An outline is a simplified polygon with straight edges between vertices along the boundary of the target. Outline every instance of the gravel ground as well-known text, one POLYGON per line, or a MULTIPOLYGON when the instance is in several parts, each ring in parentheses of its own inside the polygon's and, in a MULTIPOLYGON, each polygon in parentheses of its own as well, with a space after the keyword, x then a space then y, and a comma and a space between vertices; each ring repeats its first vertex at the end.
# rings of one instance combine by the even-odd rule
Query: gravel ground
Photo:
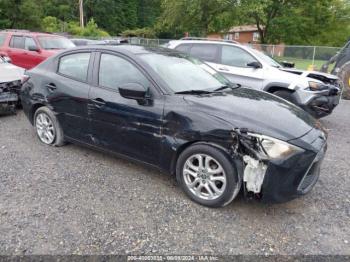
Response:
POLYGON ((48 147, 39 142, 25 116, 20 112, 15 116, 0 117, 0 254, 195 254, 210 254, 217 255, 242 254, 350 254, 350 177, 348 156, 350 152, 350 101, 343 101, 333 114, 321 121, 330 130, 329 141, 329 148, 324 162, 320 179, 314 189, 306 196, 284 204, 268 205, 253 201, 246 201, 241 197, 225 208, 211 209, 200 206, 190 201, 177 186, 173 178, 142 166, 76 145, 69 145, 59 148, 48 147))

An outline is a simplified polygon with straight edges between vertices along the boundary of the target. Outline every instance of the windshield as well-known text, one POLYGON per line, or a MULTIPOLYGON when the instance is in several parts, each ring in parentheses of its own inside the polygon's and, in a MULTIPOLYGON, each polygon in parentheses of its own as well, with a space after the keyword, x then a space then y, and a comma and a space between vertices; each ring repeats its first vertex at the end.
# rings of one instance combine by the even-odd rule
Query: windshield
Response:
POLYGON ((224 85, 228 85, 229 81, 210 67, 202 62, 196 59, 183 54, 173 54, 169 55, 157 54, 151 53, 153 54, 144 54, 140 55, 141 59, 147 63, 163 80, 174 93, 192 90, 196 91, 203 90, 212 91, 224 85))
POLYGON ((47 50, 54 49, 66 49, 71 48, 76 46, 70 40, 63 37, 45 36, 41 36, 43 37, 38 37, 38 40, 42 48, 47 50))
POLYGON ((262 52, 255 49, 252 49, 252 50, 256 56, 257 56, 266 63, 270 65, 271 66, 275 67, 280 68, 283 66, 280 64, 275 60, 269 56, 262 52))

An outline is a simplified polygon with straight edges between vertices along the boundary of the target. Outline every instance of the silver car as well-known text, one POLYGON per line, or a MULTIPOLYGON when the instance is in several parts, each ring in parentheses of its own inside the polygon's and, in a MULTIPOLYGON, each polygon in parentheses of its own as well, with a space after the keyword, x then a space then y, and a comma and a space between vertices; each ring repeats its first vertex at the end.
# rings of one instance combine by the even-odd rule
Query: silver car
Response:
POLYGON ((24 73, 24 69, 11 64, 8 58, 0 56, 0 114, 13 113, 15 112, 16 106, 18 106, 20 102, 18 97, 21 86, 21 79, 24 73))
POLYGON ((340 82, 336 76, 324 73, 312 71, 303 71, 290 68, 286 68, 270 57, 259 51, 244 45, 227 41, 199 40, 184 39, 170 41, 166 47, 190 54, 191 56, 196 57, 207 62, 213 68, 227 77, 232 82, 247 87, 272 93, 289 101, 301 107, 317 118, 323 117, 330 114, 339 103, 341 88, 340 82))

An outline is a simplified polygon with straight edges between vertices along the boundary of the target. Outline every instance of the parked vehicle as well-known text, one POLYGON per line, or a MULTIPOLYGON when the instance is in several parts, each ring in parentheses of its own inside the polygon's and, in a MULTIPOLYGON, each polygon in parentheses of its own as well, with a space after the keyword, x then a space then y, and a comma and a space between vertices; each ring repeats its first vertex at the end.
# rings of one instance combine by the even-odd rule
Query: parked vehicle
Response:
POLYGON ((263 90, 283 98, 299 106, 317 118, 323 117, 329 115, 338 104, 340 97, 340 83, 337 77, 332 75, 318 72, 311 72, 298 70, 284 67, 276 61, 259 51, 240 44, 225 41, 195 40, 184 39, 171 41, 166 47, 184 52, 208 62, 208 64, 224 75, 233 82, 248 87, 259 90, 263 90))
POLYGON ((298 107, 280 98, 261 91, 235 86, 209 66, 196 59, 169 49, 125 45, 114 47, 110 46, 75 48, 56 55, 35 68, 27 71, 21 93, 23 108, 40 141, 47 145, 62 146, 66 141, 78 143, 133 159, 176 175, 179 183, 187 195, 196 202, 211 207, 217 207, 229 204, 243 187, 247 197, 251 195, 265 201, 286 201, 309 192, 316 182, 320 172, 320 166, 326 150, 326 136, 315 119, 298 107))
POLYGON ((0 31, 0 56, 9 57, 13 64, 26 69, 30 69, 34 67, 49 57, 55 54, 59 51, 64 49, 71 48, 75 46, 70 40, 64 37, 52 34, 31 32, 24 30, 7 30, 5 31, 0 31))
POLYGON ((120 38, 110 39, 101 40, 83 39, 78 38, 76 39, 69 39, 77 46, 96 45, 117 45, 121 44, 128 43, 128 40, 124 38, 120 38))
POLYGON ((342 81, 344 85, 344 90, 343 94, 344 98, 349 99, 350 99, 350 41, 345 44, 345 45, 340 51, 322 66, 321 71, 325 72, 329 72, 328 71, 330 65, 335 63, 334 67, 331 72, 333 75, 337 75, 342 81))
POLYGON ((0 114, 15 113, 16 107, 19 103, 19 99, 18 97, 21 86, 21 79, 24 73, 24 69, 10 64, 6 58, 0 56, 0 114))

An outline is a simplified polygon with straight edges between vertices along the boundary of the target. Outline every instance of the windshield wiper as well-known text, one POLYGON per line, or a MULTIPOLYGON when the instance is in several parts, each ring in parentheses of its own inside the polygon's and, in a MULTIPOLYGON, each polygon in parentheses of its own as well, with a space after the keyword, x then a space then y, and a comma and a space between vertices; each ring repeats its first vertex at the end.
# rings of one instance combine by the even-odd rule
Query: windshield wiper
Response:
POLYGON ((175 94, 196 94, 194 95, 199 94, 197 95, 204 94, 209 94, 213 92, 206 90, 186 90, 184 91, 175 92, 175 94))
POLYGON ((224 85, 214 90, 214 92, 221 91, 229 88, 231 89, 235 89, 241 87, 241 86, 242 85, 238 84, 235 86, 230 85, 232 84, 227 84, 225 85, 224 85))

